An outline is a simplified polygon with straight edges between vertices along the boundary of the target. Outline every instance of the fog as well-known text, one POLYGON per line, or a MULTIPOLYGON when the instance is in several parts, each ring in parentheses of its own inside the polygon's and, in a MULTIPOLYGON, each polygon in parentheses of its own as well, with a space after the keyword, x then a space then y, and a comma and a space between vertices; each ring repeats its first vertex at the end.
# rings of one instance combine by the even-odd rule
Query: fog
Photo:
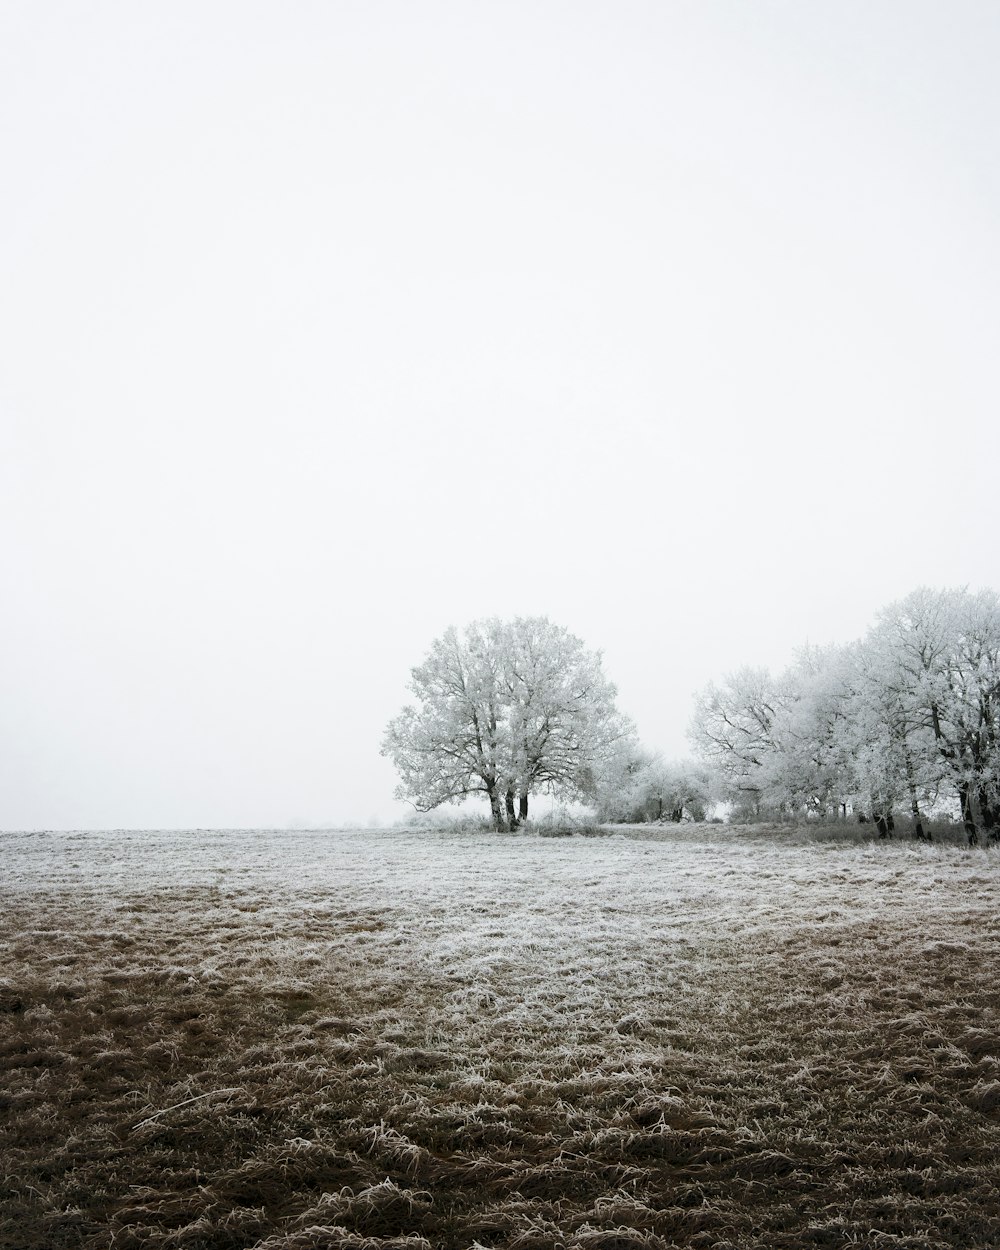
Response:
POLYGON ((392 766, 378 755, 383 727, 405 701, 408 672, 445 627, 489 615, 544 614, 598 648, 643 741, 682 754, 694 690, 742 663, 785 664, 797 646, 859 636, 882 606, 919 585, 997 587, 997 345, 1000 341, 1000 9, 989 3, 897 3, 354 4, 6 4, 0 16, 0 335, 0 560, 3 574, 0 828, 254 826, 397 819, 392 766))

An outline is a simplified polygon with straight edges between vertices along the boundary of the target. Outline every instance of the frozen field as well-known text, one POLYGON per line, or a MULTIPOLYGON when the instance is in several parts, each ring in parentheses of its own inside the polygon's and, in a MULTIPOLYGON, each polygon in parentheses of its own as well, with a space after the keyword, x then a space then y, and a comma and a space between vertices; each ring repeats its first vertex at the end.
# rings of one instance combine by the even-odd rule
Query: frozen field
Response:
POLYGON ((1000 1246, 1000 851, 705 827, 634 836, 553 838, 420 832, 0 834, 0 1244, 7 1250, 70 1247, 302 1250, 696 1247, 984 1247, 1000 1246))

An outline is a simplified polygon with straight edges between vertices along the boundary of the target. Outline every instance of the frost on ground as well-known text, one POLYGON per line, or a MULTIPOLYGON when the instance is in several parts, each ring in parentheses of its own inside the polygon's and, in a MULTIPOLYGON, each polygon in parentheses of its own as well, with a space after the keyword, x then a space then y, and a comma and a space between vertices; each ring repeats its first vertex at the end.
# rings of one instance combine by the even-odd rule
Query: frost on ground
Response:
POLYGON ((310 1250, 693 1247, 994 1247, 1000 1243, 1000 995, 997 987, 1000 854, 958 848, 704 827, 659 835, 557 838, 447 833, 104 833, 1 835, 0 991, 0 1244, 11 1249, 73 1247, 310 1250))

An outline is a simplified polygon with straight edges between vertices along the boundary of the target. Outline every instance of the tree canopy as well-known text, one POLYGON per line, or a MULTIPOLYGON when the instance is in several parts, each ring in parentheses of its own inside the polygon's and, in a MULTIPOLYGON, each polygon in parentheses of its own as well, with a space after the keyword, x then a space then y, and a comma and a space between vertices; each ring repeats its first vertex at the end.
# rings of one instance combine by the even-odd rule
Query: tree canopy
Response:
POLYGON ((388 724, 381 752, 392 759, 401 779, 395 797, 411 802, 421 812, 480 793, 488 799, 495 828, 514 829, 527 818, 530 794, 545 792, 571 799, 586 797, 594 774, 614 748, 632 736, 632 725, 615 707, 616 688, 604 676, 600 654, 586 650, 580 639, 541 616, 507 621, 494 618, 473 622, 460 632, 452 627, 433 643, 425 661, 411 670, 410 690, 416 699, 388 724))

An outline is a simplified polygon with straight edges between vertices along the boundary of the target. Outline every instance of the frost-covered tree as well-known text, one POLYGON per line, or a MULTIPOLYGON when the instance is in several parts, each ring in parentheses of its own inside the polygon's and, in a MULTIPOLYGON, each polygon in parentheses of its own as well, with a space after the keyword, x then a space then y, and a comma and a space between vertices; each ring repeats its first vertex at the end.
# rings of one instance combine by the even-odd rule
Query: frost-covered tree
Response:
POLYGON ((689 737, 698 756, 716 772, 728 792, 727 797, 745 802, 748 798, 756 811, 769 800, 773 771, 784 747, 779 736, 779 723, 788 701, 787 690, 767 669, 745 667, 726 676, 721 685, 711 683, 697 696, 695 711, 689 730, 689 737))
POLYGON ((721 776, 731 801, 760 815, 763 811, 792 815, 832 815, 844 807, 850 789, 849 766, 839 735, 849 683, 850 658, 848 649, 837 647, 804 647, 791 667, 775 678, 765 669, 744 668, 728 676, 721 686, 710 685, 698 698, 690 736, 699 755, 721 776))
POLYGON ((894 808, 905 804, 913 818, 916 838, 927 839, 921 808, 936 801, 943 775, 924 711, 891 634, 875 628, 861 644, 851 647, 851 668, 837 734, 849 779, 850 801, 857 812, 873 819, 882 837, 892 833, 894 808))
POLYGON ((775 738, 781 748, 770 761, 767 773, 770 804, 789 812, 820 816, 830 816, 843 809, 850 789, 851 765, 840 736, 845 714, 845 700, 849 692, 852 667, 850 649, 836 646, 818 647, 806 646, 799 651, 793 664, 779 680, 784 698, 775 722, 775 738))
POLYGON ((698 699, 690 735, 699 754, 722 776, 732 799, 745 805, 749 795, 756 810, 825 814, 850 808, 874 821, 882 837, 892 832, 894 811, 905 808, 913 816, 915 836, 926 837, 922 810, 950 788, 957 795, 970 844, 978 840, 980 826, 991 842, 1000 840, 1000 601, 994 591, 930 590, 924 587, 886 609, 863 642, 845 648, 804 649, 792 667, 776 679, 765 670, 746 668, 705 689, 698 699))
POLYGON ((596 777, 591 798, 598 819, 602 821, 637 823, 668 820, 678 822, 684 819, 702 820, 712 797, 711 780, 707 769, 693 760, 669 760, 642 748, 631 746, 614 754, 596 777))
POLYGON ((908 726, 908 741, 922 744, 915 754, 925 773, 936 773, 956 791, 969 843, 978 842, 978 819, 991 842, 1000 839, 1000 601, 994 591, 936 590, 921 588, 885 610, 868 643, 881 651, 908 726))
POLYGON ((545 792, 571 799, 584 798, 605 758, 633 733, 630 722, 615 710, 615 688, 604 676, 600 654, 586 650, 579 638, 544 618, 517 618, 509 622, 494 618, 475 622, 460 632, 452 627, 433 643, 426 660, 411 671, 410 689, 415 699, 387 727, 381 753, 391 758, 401 778, 395 795, 424 811, 480 793, 487 798, 496 829, 512 829, 527 818, 530 794, 545 792))

